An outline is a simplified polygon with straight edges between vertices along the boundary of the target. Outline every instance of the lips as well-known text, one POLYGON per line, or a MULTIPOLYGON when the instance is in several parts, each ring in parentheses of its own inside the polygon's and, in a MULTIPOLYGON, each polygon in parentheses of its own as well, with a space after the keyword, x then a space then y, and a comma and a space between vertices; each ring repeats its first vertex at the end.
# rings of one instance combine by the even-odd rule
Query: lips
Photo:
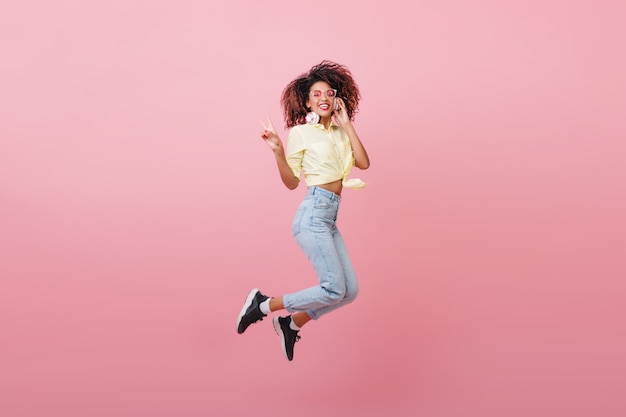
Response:
POLYGON ((330 105, 325 103, 324 104, 320 104, 318 107, 322 110, 328 110, 330 107, 330 105))

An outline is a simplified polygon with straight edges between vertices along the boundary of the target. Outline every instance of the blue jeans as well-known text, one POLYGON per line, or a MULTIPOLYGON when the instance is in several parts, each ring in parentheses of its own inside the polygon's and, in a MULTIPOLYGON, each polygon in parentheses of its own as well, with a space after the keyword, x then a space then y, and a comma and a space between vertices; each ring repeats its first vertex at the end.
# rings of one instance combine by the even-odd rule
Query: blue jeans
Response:
POLYGON ((337 215, 340 201, 340 196, 321 188, 313 186, 308 188, 306 196, 298 208, 292 226, 293 235, 313 266, 320 284, 291 294, 284 295, 283 300, 286 310, 292 313, 305 310, 312 319, 317 319, 323 315, 328 313, 353 301, 356 297, 358 292, 358 285, 356 276, 341 235, 336 226, 337 215))

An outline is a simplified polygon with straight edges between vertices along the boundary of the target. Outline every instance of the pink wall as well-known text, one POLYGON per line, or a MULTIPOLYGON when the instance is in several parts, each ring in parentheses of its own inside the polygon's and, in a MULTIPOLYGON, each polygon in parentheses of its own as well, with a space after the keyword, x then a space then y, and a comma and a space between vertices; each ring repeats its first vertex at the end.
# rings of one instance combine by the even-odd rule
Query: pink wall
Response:
POLYGON ((289 1, 23 1, 3 4, 0 27, 0 414, 7 417, 212 416, 273 415, 326 416, 625 416, 623 388, 626 378, 624 321, 626 222, 624 146, 626 101, 624 3, 619 1, 357 1, 300 3, 289 1), (281 127, 280 94, 286 82, 326 57, 350 66, 364 95, 356 123, 372 159, 372 169, 357 174, 371 185, 366 191, 345 191, 340 223, 360 275, 362 293, 356 303, 307 327, 291 364, 282 357, 275 334, 267 320, 240 336, 235 333, 235 319, 247 291, 256 285, 273 296, 315 283, 310 267, 290 236, 290 222, 304 189, 288 192, 280 183, 271 154, 260 138, 258 118, 268 115, 281 127))

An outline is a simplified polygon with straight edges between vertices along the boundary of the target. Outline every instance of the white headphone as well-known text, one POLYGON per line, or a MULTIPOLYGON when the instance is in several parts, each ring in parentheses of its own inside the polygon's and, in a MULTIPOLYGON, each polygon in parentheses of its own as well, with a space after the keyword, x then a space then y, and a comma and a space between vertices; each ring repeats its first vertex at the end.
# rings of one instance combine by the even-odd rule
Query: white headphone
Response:
POLYGON ((310 124, 314 125, 319 123, 320 117, 317 113, 313 112, 309 112, 306 116, 306 121, 309 125, 310 124))

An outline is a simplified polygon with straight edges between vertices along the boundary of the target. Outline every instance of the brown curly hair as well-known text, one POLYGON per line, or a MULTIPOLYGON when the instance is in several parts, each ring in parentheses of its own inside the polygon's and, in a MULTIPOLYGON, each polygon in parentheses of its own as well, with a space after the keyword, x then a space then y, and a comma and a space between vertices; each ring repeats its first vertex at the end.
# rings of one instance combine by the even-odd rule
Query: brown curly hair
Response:
POLYGON ((286 128, 290 128, 300 124, 306 123, 306 116, 309 111, 306 107, 306 102, 308 98, 311 86, 319 81, 323 81, 329 84, 332 88, 337 89, 337 96, 343 99, 350 120, 354 120, 354 116, 358 111, 358 104, 361 97, 358 87, 355 82, 350 71, 344 66, 328 60, 324 60, 319 64, 314 66, 307 72, 302 74, 288 84, 282 92, 281 101, 286 128))

